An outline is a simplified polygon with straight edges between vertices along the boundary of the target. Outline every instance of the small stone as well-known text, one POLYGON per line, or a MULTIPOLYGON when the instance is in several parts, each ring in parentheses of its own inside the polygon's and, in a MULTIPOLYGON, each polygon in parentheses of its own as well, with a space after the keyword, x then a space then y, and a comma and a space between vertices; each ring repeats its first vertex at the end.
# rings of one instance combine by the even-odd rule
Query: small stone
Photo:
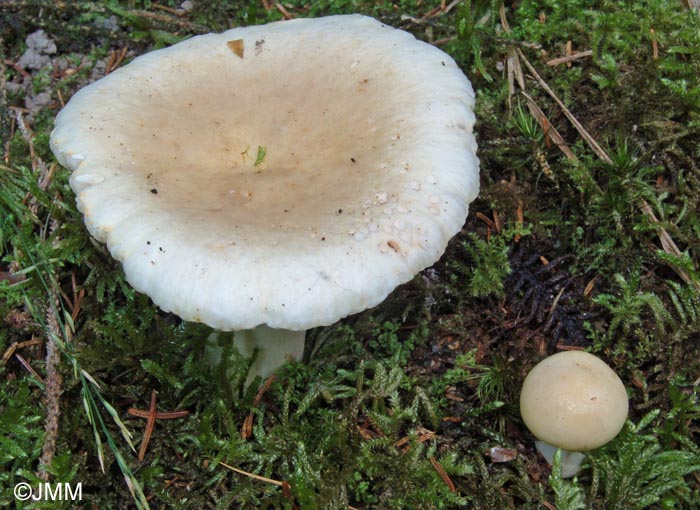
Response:
POLYGON ((25 41, 27 45, 27 49, 17 62, 18 66, 24 69, 39 70, 51 62, 48 56, 57 52, 57 48, 55 42, 50 38, 46 34, 43 30, 38 30, 27 36, 25 41))
POLYGON ((31 114, 35 114, 47 106, 51 103, 51 96, 50 92, 42 92, 35 95, 30 95, 25 98, 25 107, 29 110, 31 114))

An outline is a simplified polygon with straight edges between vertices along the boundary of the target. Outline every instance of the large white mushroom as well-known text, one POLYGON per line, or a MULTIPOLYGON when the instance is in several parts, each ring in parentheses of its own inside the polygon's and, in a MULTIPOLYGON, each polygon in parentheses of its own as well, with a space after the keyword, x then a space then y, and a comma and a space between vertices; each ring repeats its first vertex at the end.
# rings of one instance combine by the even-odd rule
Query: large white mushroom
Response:
POLYGON ((287 21, 200 36, 143 56, 75 94, 57 117, 50 145, 60 163, 73 171, 70 181, 88 229, 122 263, 128 282, 138 291, 145 293, 162 309, 223 331, 249 331, 235 336, 261 348, 261 358, 277 358, 264 372, 288 355, 297 358, 302 354, 305 329, 334 323, 340 318, 380 303, 396 287, 436 261, 467 218, 468 205, 478 193, 478 164, 473 127, 474 94, 468 80, 450 56, 410 35, 365 16, 349 15, 287 21))
POLYGON ((526 426, 538 440, 535 446, 551 465, 557 449, 562 449, 561 459, 562 477, 572 477, 578 472, 585 456, 582 452, 600 447, 612 440, 622 429, 628 413, 628 398, 624 385, 615 372, 600 358, 583 351, 564 351, 544 359, 529 372, 524 381, 520 398, 520 412, 526 426))

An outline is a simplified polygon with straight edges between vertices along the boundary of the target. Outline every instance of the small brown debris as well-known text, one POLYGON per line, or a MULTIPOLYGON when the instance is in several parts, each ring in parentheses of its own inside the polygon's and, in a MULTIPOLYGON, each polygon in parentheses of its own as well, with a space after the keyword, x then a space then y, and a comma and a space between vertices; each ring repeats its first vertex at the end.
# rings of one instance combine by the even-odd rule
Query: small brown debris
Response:
POLYGON ((644 389, 646 385, 644 381, 639 377, 640 376, 636 374, 632 376, 631 381, 633 385, 639 389, 644 389))
POLYGON ((285 499, 291 500, 293 497, 290 484, 286 481, 282 481, 282 487, 283 495, 285 499))
POLYGON ((497 463, 504 463, 509 462, 517 458, 518 454, 516 450, 497 446, 491 448, 486 454, 491 458, 492 462, 497 463))
POLYGON ((282 14, 285 19, 290 20, 288 19, 292 19, 295 17, 281 4, 276 2, 275 6, 280 13, 282 14))
POLYGON ((156 389, 152 390, 150 405, 147 420, 146 428, 139 452, 138 457, 138 461, 143 461, 147 447, 151 437, 153 430, 155 426, 156 414, 156 402, 157 394, 156 389))
POLYGON ((156 404, 157 394, 156 390, 152 390, 149 410, 145 411, 133 408, 129 408, 127 412, 129 415, 141 418, 147 418, 147 423, 143 439, 139 451, 138 457, 139 461, 143 461, 153 431, 155 426, 155 421, 159 419, 175 419, 184 417, 189 415, 189 411, 157 412, 156 404))
POLYGON ((560 351, 585 351, 585 348, 579 346, 560 344, 556 344, 555 348, 560 351))
POLYGON ((570 66, 572 61, 581 59, 589 57, 593 55, 592 50, 588 50, 584 51, 578 52, 573 52, 572 54, 562 57, 551 59, 545 63, 549 66, 556 66, 565 63, 570 66))
POLYGON ((464 402, 464 398, 449 390, 445 392, 445 398, 452 401, 459 402, 464 402))
POLYGON ((457 492, 456 487, 445 470, 436 460, 432 455, 429 459, 432 465, 446 484, 451 492, 457 492))
POLYGON ((228 41, 227 45, 230 50, 240 58, 243 59, 244 57, 244 42, 241 38, 236 40, 228 41))
MULTIPOLYGON (((156 412, 155 416, 156 420, 165 420, 176 419, 188 416, 191 412, 187 410, 181 410, 183 411, 160 412, 156 412)), ((140 410, 135 408, 130 408, 126 411, 129 415, 141 418, 149 418, 149 411, 140 410)))
POLYGON ((241 438, 248 440, 252 435, 252 429, 255 415, 254 411, 259 405, 264 394, 271 386, 275 379, 275 375, 273 374, 267 379, 259 389, 253 402, 251 412, 247 416, 244 422, 241 432, 241 438))
POLYGON ((364 416, 363 420, 357 426, 358 432, 363 439, 370 440, 375 439, 381 437, 385 437, 385 435, 372 421, 368 416, 364 416))
MULTIPOLYGON (((32 317, 26 311, 22 311, 13 309, 5 316, 4 320, 11 328, 16 329, 21 329, 31 324, 32 322, 32 317)), ((2 280, 0 277, 0 281, 2 280)))
MULTIPOLYGON (((428 429, 422 427, 418 427, 415 431, 416 435, 416 439, 418 443, 423 443, 434 438, 436 434, 435 432, 428 429)), ((394 445, 397 448, 403 453, 406 453, 410 449, 410 445, 411 435, 405 436, 397 441, 394 445)))
POLYGON ((42 384, 45 384, 44 380, 33 368, 28 361, 23 358, 20 354, 16 353, 15 352, 14 356, 27 371, 42 384))
POLYGON ((476 217, 485 223, 491 228, 495 230, 496 230, 496 224, 492 220, 482 213, 477 211, 476 216, 476 217))
POLYGON ((244 471, 240 469, 234 467, 223 462, 219 462, 219 464, 230 470, 243 475, 257 480, 276 485, 282 487, 285 482, 283 482, 265 477, 244 471))
POLYGON ((25 347, 34 345, 38 345, 42 343, 42 339, 32 338, 33 339, 21 342, 13 342, 5 352, 2 357, 2 362, 7 363, 8 360, 14 355, 16 351, 25 347))
POLYGON ((494 209, 493 212, 493 219, 496 230, 496 232, 500 234, 501 232, 501 224, 499 215, 498 211, 494 209))
POLYGON ((589 296, 593 289, 597 278, 597 276, 594 276, 586 286, 584 290, 583 295, 585 297, 589 296))
POLYGON ((109 74, 117 68, 122 62, 127 54, 128 47, 126 46, 120 50, 113 50, 110 52, 110 56, 105 69, 105 76, 109 74))

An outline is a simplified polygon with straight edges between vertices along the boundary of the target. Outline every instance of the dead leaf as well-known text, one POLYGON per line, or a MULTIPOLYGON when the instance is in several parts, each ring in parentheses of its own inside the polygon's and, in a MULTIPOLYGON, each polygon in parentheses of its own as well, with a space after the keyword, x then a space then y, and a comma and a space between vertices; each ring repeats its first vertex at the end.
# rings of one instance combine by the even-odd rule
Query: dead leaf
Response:
POLYGON ((239 57, 242 59, 244 58, 244 42, 241 38, 236 40, 228 41, 227 44, 228 48, 232 51, 239 57))

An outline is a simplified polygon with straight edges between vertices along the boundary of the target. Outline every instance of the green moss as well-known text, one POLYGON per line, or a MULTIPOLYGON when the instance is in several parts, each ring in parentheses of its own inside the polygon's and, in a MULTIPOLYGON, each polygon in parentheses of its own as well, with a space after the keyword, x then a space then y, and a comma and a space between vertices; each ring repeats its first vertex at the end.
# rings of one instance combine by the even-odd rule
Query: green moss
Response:
MULTIPOLYGON (((4 59, 18 60, 27 34, 43 27, 78 72, 62 77, 44 72, 31 77, 36 90, 51 89, 56 104, 34 116, 31 145, 16 128, 0 166, 0 270, 22 279, 0 281, 0 351, 30 338, 46 339, 47 311, 60 321, 63 385, 57 454, 50 469, 56 480, 83 482, 86 503, 107 509, 147 503, 129 493, 124 477, 142 487, 153 508, 419 508, 534 509, 553 502, 559 508, 697 508, 700 416, 696 378, 700 369, 698 273, 700 251, 700 157, 698 16, 667 0, 578 2, 524 1, 503 8, 513 32, 501 29, 499 2, 461 2, 447 14, 423 18, 438 2, 313 1, 283 3, 295 17, 354 12, 370 14, 426 40, 450 39, 439 44, 468 72, 477 90, 477 134, 482 173, 480 198, 474 202, 464 231, 451 242, 441 262, 398 289, 379 307, 308 334, 313 346, 305 363, 288 363, 254 409, 255 388, 243 388, 250 360, 232 354, 230 366, 208 367, 204 353, 210 329, 163 312, 127 284, 120 266, 85 231, 64 169, 57 168, 47 189, 39 187, 37 157, 53 165, 48 140, 60 93, 66 101, 113 48, 127 47, 137 54, 203 32, 279 20, 283 13, 260 2, 195 2, 192 12, 179 17, 148 2, 125 1, 102 3, 11 2, 0 14, 4 59), (591 456, 577 480, 563 481, 542 464, 517 413, 518 388, 527 370, 559 344, 573 344, 603 355, 622 376, 631 397, 630 421, 620 438, 591 456), (509 97, 506 59, 514 47, 522 50, 548 84, 611 157, 607 163, 598 159, 539 84, 526 77, 528 92, 562 136, 577 159, 565 158, 519 97, 509 97), (188 410, 188 417, 157 421, 143 463, 122 435, 128 428, 138 449, 146 421, 128 414, 129 407, 147 409, 153 388, 158 391, 158 411, 188 410), (562 66, 546 66, 546 60, 563 55, 569 39, 575 51, 593 50, 593 55, 562 66), (219 462, 289 484, 289 490, 227 470, 219 462), (680 254, 662 249, 662 231, 677 243, 680 254), (515 452, 513 460, 497 463, 492 448, 515 452), (241 428, 251 412, 254 418, 250 437, 241 438, 241 428), (116 16, 117 31, 100 28, 109 16, 116 16), (51 294, 59 297, 57 311, 48 306, 51 294), (645 202, 657 220, 640 210, 645 202)), ((35 479, 44 438, 43 388, 13 356, 0 363, 0 485, 35 479)), ((30 344, 17 352, 44 378, 43 348, 30 344)), ((6 491, 0 491, 0 505, 16 505, 6 491)), ((18 71, 6 65, 6 79, 18 81, 18 71)), ((8 96, 8 105, 23 106, 20 94, 8 96)), ((0 103, 2 119, 16 115, 0 103)), ((180 5, 174 1, 158 3, 172 9, 180 5)))

